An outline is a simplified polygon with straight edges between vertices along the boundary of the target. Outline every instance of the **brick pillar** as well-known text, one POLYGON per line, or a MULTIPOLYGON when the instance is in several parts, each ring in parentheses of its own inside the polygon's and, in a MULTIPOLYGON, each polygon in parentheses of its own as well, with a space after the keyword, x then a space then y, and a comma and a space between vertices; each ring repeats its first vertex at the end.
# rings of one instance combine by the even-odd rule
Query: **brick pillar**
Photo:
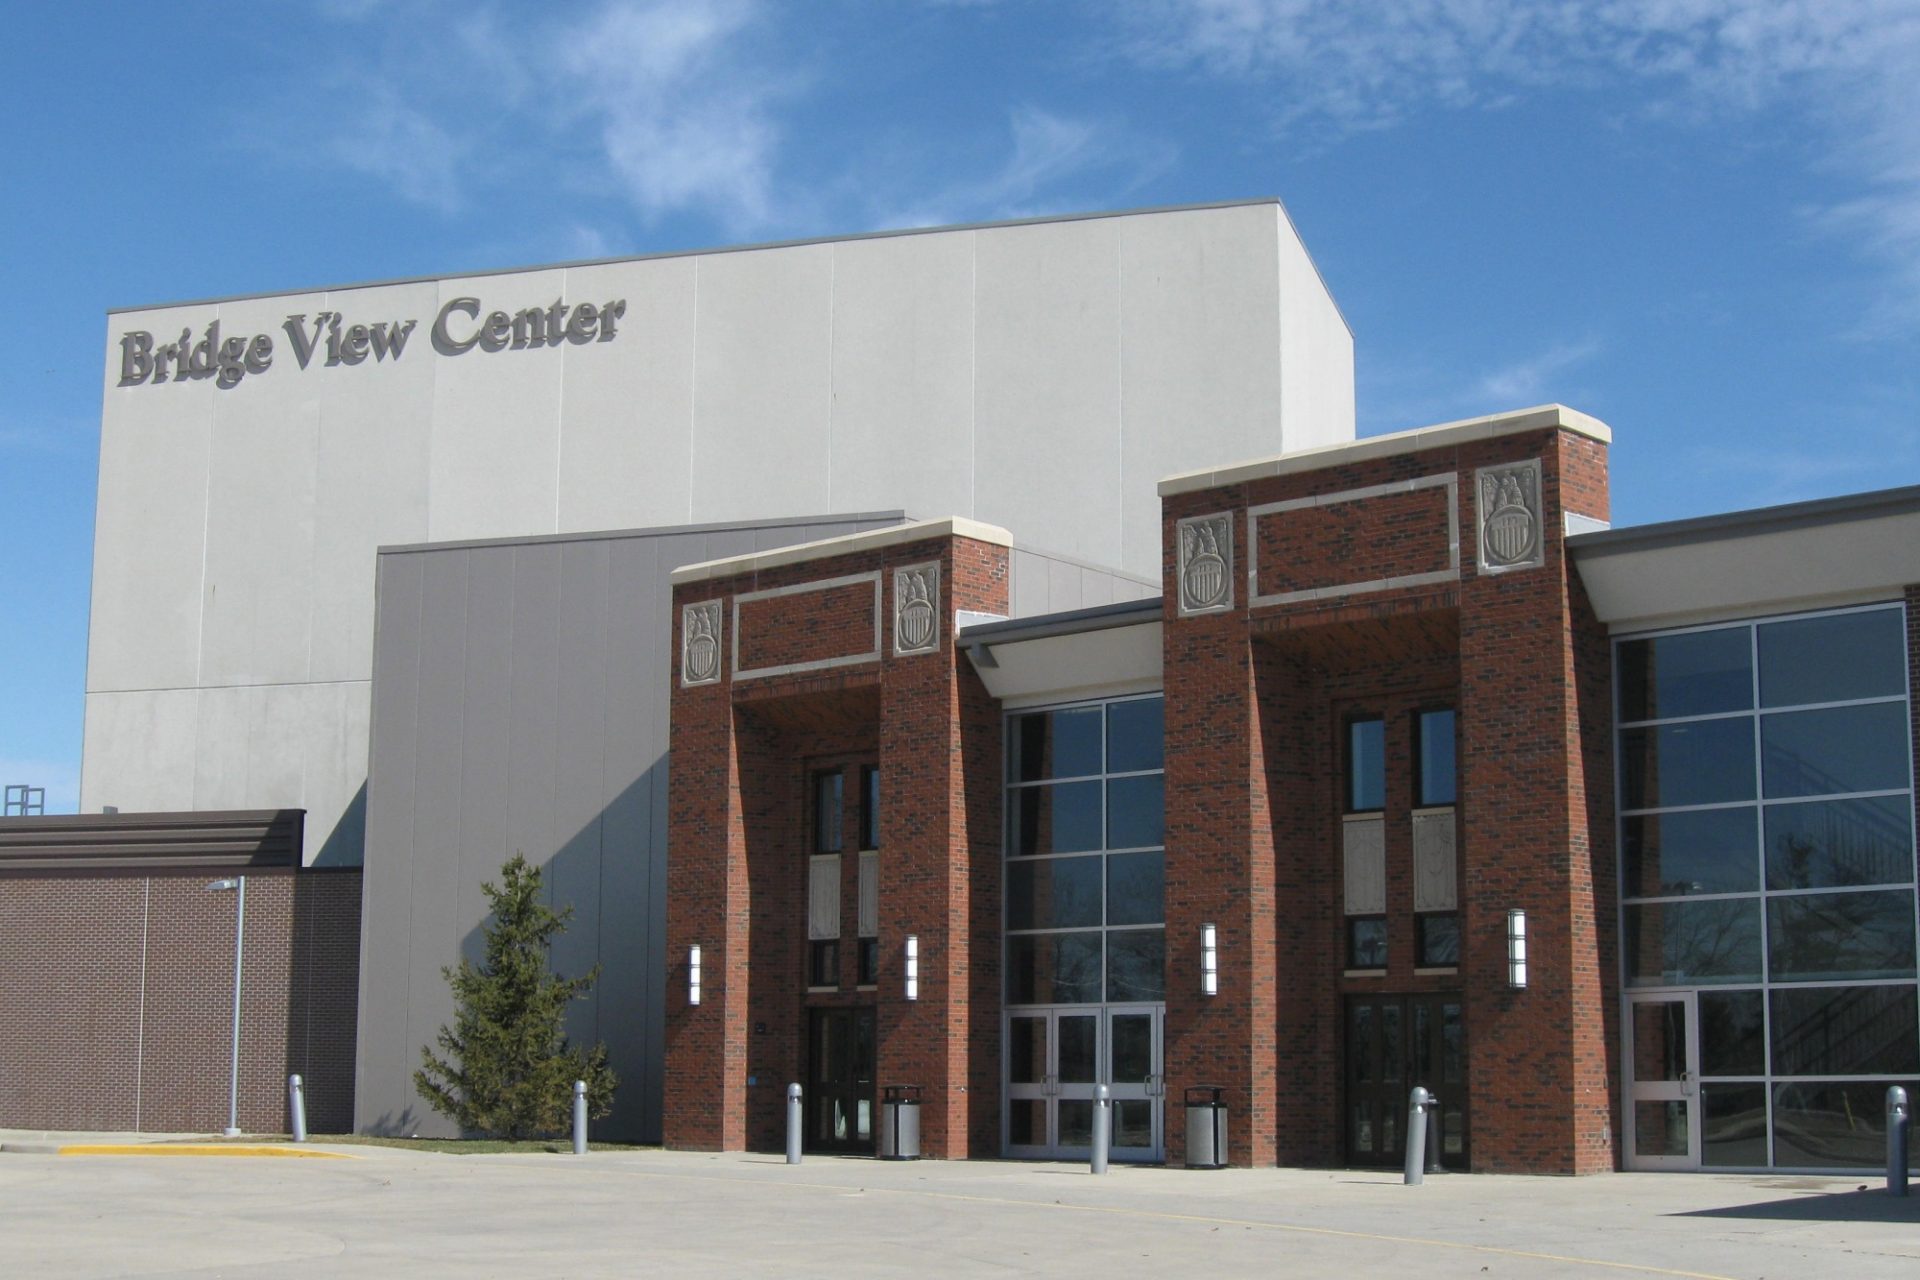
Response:
MULTIPOLYGON (((956 1159, 997 1152, 996 1089, 980 1090, 979 1062, 998 1063, 998 888, 1000 877, 998 711, 963 654, 949 644, 930 654, 889 659, 884 668, 879 761, 882 792, 878 1057, 879 1083, 922 1086, 921 1134, 923 1155, 956 1159), (919 998, 909 1002, 904 995, 904 943, 910 934, 918 940, 919 998)), ((943 564, 941 617, 951 620, 956 608, 1001 614, 1006 608, 1006 552, 1001 548, 957 538, 943 564)))
MULTIPOLYGON (((1235 1165, 1271 1165, 1275 1158, 1276 1010, 1275 873, 1271 818, 1268 809, 1264 735, 1256 697, 1255 664, 1244 606, 1222 613, 1180 619, 1170 604, 1165 629, 1163 677, 1166 694, 1166 1012, 1167 1158, 1173 1164, 1184 1160, 1183 1090, 1191 1085, 1225 1085, 1229 1117, 1229 1155, 1235 1165), (1219 991, 1213 998, 1200 995, 1201 927, 1210 922, 1217 928, 1219 991)), ((1170 518, 1166 582, 1175 582, 1170 518)), ((1186 514, 1170 505, 1169 517, 1186 514)))
POLYGON ((1578 1173, 1612 1168, 1610 1049, 1611 870, 1610 727, 1590 690, 1605 655, 1604 635, 1576 598, 1577 584, 1562 545, 1563 511, 1607 518, 1605 446, 1585 437, 1555 432, 1490 443, 1462 451, 1462 562, 1471 567, 1477 556, 1476 468, 1540 457, 1543 565, 1494 574, 1467 570, 1461 583, 1461 787, 1466 870, 1462 896, 1463 958, 1473 1099, 1473 1162, 1476 1170, 1578 1173), (1529 986, 1517 992, 1506 987, 1506 913, 1514 907, 1527 911, 1529 986))
MULTIPOLYGON (((674 689, 671 738, 673 781, 669 808, 674 844, 669 857, 664 1138, 667 1147, 706 1150, 743 1150, 746 1145, 749 913, 746 829, 741 800, 739 754, 728 685, 720 684, 674 689), (702 1001, 697 1008, 689 1004, 688 957, 692 945, 702 947, 702 1001)), ((674 646, 679 651, 681 618, 675 609, 674 646)))

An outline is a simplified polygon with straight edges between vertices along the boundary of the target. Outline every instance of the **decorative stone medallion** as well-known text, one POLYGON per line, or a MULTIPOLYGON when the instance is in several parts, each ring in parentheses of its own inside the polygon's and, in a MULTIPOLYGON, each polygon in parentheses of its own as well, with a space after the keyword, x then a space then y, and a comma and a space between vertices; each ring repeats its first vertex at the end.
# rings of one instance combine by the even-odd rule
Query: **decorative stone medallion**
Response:
POLYGON ((1544 562, 1541 464, 1537 458, 1523 463, 1478 469, 1476 476, 1478 527, 1478 563, 1480 571, 1490 573, 1541 566, 1544 562))
POLYGON ((940 563, 932 563, 897 568, 894 573, 893 616, 894 653, 897 657, 936 651, 939 643, 940 563))
POLYGON ((1232 514, 1224 512, 1179 520, 1176 527, 1178 546, 1178 611, 1181 617, 1227 610, 1234 606, 1232 514))
POLYGON ((712 600, 683 606, 681 668, 683 688, 720 682, 721 653, 722 601, 712 600))

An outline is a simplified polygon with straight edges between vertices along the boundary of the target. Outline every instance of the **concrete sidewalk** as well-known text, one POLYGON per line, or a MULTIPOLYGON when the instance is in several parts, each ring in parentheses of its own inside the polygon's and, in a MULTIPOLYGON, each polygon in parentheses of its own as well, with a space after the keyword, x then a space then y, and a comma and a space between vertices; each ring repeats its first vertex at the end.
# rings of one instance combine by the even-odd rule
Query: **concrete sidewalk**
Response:
POLYGON ((1243 1275, 1482 1277, 1486 1276, 1911 1277, 1920 1258, 1920 1198, 1897 1200, 1858 1178, 1621 1174, 1579 1179, 1446 1175, 1406 1188, 1396 1175, 1353 1171, 1251 1170, 1200 1171, 1121 1167, 1098 1179, 1082 1166, 991 1161, 898 1163, 813 1157, 793 1168, 776 1156, 634 1151, 568 1155, 453 1156, 354 1145, 358 1161, 0 1158, 0 1203, 9 1206, 0 1252, 9 1274, 102 1277, 206 1272, 234 1276, 702 1275, 881 1276, 902 1274, 1110 1276, 1154 1271, 1243 1275))

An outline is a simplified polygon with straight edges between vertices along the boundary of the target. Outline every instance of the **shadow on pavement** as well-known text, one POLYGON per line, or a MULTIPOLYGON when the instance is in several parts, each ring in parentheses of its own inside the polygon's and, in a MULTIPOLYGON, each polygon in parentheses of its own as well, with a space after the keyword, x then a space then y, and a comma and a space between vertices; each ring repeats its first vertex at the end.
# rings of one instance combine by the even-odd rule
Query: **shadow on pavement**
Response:
POLYGON ((1920 1221, 1920 1197, 1897 1198, 1890 1195, 1881 1187, 1833 1194, 1805 1195, 1779 1200, 1683 1212, 1669 1215, 1713 1219, 1744 1219, 1786 1221, 1888 1222, 1897 1223, 1920 1221))

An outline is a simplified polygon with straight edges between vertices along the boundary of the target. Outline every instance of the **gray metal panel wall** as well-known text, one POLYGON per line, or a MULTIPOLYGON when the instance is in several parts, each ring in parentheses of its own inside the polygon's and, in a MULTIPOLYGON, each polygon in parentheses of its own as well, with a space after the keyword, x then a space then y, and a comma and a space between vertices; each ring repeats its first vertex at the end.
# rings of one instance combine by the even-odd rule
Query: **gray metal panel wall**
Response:
POLYGON ((1010 559, 1010 605, 1012 617, 1029 617, 1155 597, 1161 594, 1158 583, 1139 576, 1097 566, 1050 552, 1015 546, 1010 559))
POLYGON ((516 851, 543 868, 551 902, 574 909, 573 921, 554 947, 555 969, 570 976, 600 965, 597 988, 571 1014, 568 1033, 578 1042, 604 1041, 622 1081, 614 1113, 597 1131, 609 1139, 659 1141, 663 1069, 666 809, 672 570, 680 565, 899 523, 898 512, 867 516, 389 549, 379 557, 354 1124, 359 1131, 449 1134, 450 1122, 426 1109, 411 1084, 422 1050, 455 1013, 442 969, 480 956, 487 907, 481 888, 516 851))

